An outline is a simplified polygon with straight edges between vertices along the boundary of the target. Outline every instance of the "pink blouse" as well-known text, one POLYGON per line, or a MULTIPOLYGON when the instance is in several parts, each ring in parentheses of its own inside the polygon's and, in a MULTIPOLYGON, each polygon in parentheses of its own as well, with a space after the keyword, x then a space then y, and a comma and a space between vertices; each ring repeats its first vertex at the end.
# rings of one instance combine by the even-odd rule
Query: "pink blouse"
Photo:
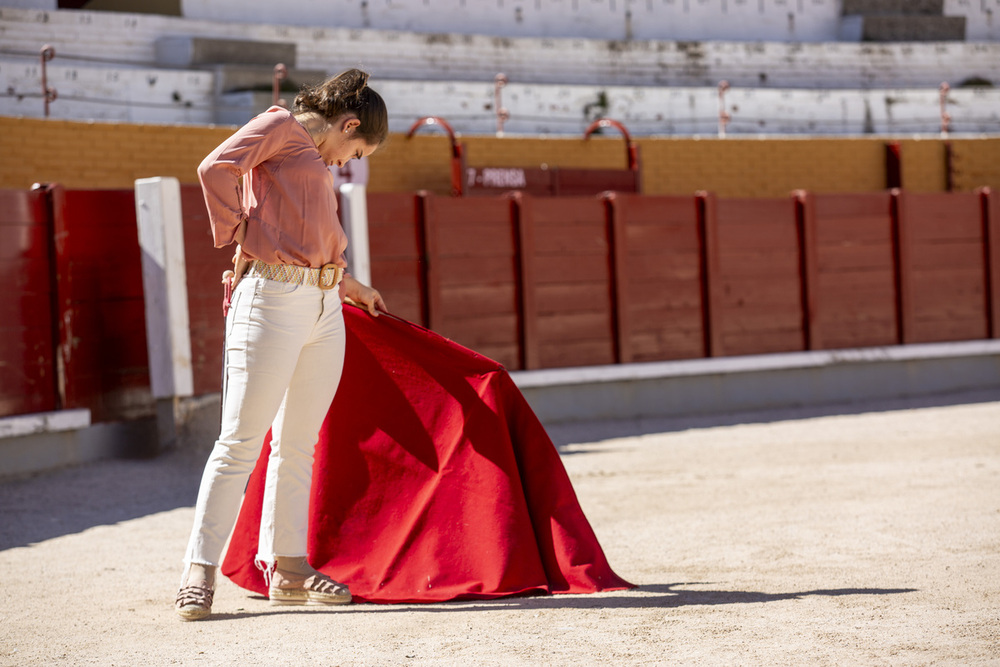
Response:
POLYGON ((330 262, 346 268, 345 253, 347 238, 339 222, 333 176, 309 134, 287 109, 275 106, 251 120, 209 154, 198 167, 216 247, 223 247, 233 242, 239 225, 244 218, 248 218, 247 231, 242 248, 248 259, 318 268, 330 262))

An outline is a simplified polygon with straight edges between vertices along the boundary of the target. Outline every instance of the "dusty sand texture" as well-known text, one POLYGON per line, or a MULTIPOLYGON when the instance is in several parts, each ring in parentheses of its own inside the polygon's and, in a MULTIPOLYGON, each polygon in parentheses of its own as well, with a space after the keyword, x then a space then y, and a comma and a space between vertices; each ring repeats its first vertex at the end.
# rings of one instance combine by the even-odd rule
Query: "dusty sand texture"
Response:
POLYGON ((180 452, 151 461, 111 461, 0 485, 0 567, 4 573, 0 611, 0 665, 472 665, 569 664, 650 665, 1000 665, 1000 402, 995 402, 681 430, 667 424, 644 435, 598 439, 615 428, 603 425, 553 430, 582 503, 615 569, 640 588, 590 596, 556 596, 427 605, 356 605, 333 609, 275 607, 225 581, 219 588, 211 620, 181 623, 171 611, 203 453, 180 452))

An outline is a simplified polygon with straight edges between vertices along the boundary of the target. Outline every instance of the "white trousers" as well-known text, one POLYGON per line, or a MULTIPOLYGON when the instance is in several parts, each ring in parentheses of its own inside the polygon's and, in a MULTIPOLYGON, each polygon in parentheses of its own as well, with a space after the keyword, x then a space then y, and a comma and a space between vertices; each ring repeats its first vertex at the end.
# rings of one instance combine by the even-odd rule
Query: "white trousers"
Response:
POLYGON ((307 556, 308 511, 314 451, 319 432, 341 378, 345 351, 345 332, 339 290, 285 283, 247 275, 237 285, 226 321, 225 371, 220 435, 206 464, 196 505, 194 524, 184 562, 217 566, 234 525, 249 476, 259 456, 268 429, 272 430, 271 450, 267 467, 257 561, 271 569, 277 556, 307 556))

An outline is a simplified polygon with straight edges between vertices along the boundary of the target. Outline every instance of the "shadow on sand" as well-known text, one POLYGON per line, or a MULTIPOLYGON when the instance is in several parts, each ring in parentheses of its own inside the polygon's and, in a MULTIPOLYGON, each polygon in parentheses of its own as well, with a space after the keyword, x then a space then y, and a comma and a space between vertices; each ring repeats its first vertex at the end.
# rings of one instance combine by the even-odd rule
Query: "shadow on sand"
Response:
POLYGON ((95 526, 112 524, 182 507, 194 506, 205 458, 192 452, 176 450, 154 459, 126 459, 99 461, 26 478, 0 483, 0 551, 31 544, 61 536, 78 533, 95 526))
POLYGON ((822 589, 783 593, 767 593, 751 591, 711 590, 691 590, 691 586, 710 586, 710 583, 683 583, 643 585, 627 591, 590 595, 542 595, 500 598, 492 600, 466 600, 421 604, 375 604, 357 603, 345 606, 321 607, 270 607, 263 596, 252 594, 247 608, 231 613, 214 613, 208 620, 213 621, 232 620, 281 613, 387 613, 420 611, 430 613, 513 610, 565 609, 637 609, 770 603, 799 599, 812 596, 830 597, 895 595, 916 592, 913 588, 886 589, 880 588, 858 588, 822 589))
POLYGON ((935 407, 943 407, 1000 401, 1000 388, 996 389, 844 404, 836 404, 802 407, 789 407, 745 412, 653 418, 639 418, 547 425, 546 429, 553 442, 563 455, 591 452, 589 447, 567 447, 572 444, 593 443, 612 439, 745 424, 758 424, 844 415, 854 415, 935 407))

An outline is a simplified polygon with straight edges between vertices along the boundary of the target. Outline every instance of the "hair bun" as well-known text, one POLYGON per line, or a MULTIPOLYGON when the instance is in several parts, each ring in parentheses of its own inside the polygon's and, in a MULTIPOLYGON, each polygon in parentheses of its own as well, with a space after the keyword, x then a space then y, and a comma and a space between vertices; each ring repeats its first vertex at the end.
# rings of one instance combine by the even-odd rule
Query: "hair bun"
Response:
POLYGON ((295 99, 294 108, 295 113, 316 112, 330 121, 345 113, 357 115, 362 124, 357 133, 371 144, 382 144, 388 133, 387 113, 384 102, 377 92, 368 87, 369 74, 357 68, 351 68, 314 86, 303 88, 295 99))

